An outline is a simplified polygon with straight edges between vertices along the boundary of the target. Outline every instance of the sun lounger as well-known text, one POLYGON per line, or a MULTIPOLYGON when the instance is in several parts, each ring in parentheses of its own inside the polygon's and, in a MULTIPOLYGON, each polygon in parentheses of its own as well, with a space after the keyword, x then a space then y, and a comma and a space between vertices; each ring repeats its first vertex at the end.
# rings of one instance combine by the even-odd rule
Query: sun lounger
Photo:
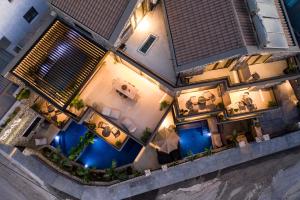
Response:
POLYGON ((47 143, 47 138, 41 138, 39 139, 35 139, 35 145, 38 146, 46 145, 47 143))
POLYGON ((127 118, 125 118, 125 120, 124 118, 122 122, 121 122, 124 127, 131 133, 134 133, 135 132, 137 128, 134 123, 133 123, 131 119, 127 118))
POLYGON ((120 118, 121 112, 119 110, 108 107, 103 107, 102 111, 101 112, 102 115, 109 117, 116 120, 120 118))

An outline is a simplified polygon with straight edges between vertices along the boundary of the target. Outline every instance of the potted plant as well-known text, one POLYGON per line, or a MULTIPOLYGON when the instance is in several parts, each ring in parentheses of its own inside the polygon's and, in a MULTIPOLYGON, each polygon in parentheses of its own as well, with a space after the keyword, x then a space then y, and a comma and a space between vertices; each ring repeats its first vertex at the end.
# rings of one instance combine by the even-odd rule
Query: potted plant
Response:
POLYGON ((96 128, 96 124, 92 122, 91 122, 87 124, 88 128, 91 130, 95 130, 96 128))
POLYGON ((118 148, 120 148, 122 145, 121 141, 119 140, 118 139, 115 143, 115 146, 118 148))
POLYGON ((164 100, 165 101, 160 102, 160 111, 161 111, 167 108, 170 104, 168 101, 164 100))
POLYGON ((85 105, 82 99, 80 99, 77 95, 72 101, 70 104, 71 109, 73 107, 78 111, 82 109, 85 105))
POLYGON ((283 72, 286 74, 292 74, 297 72, 298 70, 297 64, 291 60, 293 58, 291 58, 287 60, 288 66, 285 68, 283 72))
POLYGON ((217 108, 224 110, 225 108, 225 107, 224 103, 218 103, 217 106, 217 108))

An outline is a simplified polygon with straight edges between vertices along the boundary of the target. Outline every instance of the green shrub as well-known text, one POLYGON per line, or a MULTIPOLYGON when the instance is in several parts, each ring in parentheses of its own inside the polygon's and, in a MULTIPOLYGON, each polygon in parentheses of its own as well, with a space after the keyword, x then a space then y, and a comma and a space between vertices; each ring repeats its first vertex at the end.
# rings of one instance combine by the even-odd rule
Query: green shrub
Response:
POLYGON ((119 140, 118 139, 115 143, 115 146, 118 148, 120 148, 122 145, 121 141, 119 140))
POLYGON ((19 92, 21 93, 17 93, 19 94, 16 96, 17 101, 18 100, 28 99, 30 96, 30 90, 28 89, 23 89, 19 92))
POLYGON ((272 107, 276 107, 277 105, 278 104, 274 101, 269 101, 268 103, 268 107, 271 108, 272 107))
POLYGON ((167 108, 170 104, 168 101, 164 100, 165 101, 160 102, 160 111, 161 111, 167 108))
POLYGON ((70 107, 74 107, 77 111, 78 110, 82 109, 85 105, 82 99, 81 100, 78 96, 74 98, 70 104, 70 107))
POLYGON ((151 129, 147 127, 144 131, 142 137, 141 136, 141 141, 146 144, 148 140, 151 136, 152 134, 151 129))
POLYGON ((78 145, 77 146, 72 148, 70 152, 69 159, 74 161, 75 160, 79 157, 82 152, 89 144, 93 144, 94 142, 94 134, 92 132, 88 132, 86 133, 85 134, 85 135, 80 137, 80 141, 78 145))

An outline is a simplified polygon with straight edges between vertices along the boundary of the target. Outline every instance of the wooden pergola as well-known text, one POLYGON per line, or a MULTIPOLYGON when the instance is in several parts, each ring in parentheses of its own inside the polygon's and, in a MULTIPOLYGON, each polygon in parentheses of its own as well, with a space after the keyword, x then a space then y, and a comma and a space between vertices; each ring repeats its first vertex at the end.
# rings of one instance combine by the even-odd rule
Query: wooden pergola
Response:
POLYGON ((100 62, 106 54, 106 50, 96 45, 74 30, 57 20, 42 37, 37 43, 26 55, 21 61, 12 71, 12 73, 22 80, 31 88, 55 105, 62 109, 65 109, 92 75, 100 62))

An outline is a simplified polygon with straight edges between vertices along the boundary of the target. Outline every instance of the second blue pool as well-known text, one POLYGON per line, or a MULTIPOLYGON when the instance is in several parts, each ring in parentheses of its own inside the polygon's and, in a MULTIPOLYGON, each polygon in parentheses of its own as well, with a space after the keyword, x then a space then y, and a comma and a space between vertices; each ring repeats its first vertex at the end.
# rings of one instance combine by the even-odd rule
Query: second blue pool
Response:
POLYGON ((201 122, 197 122, 189 124, 178 126, 178 132, 180 139, 180 152, 182 157, 186 157, 186 156, 190 155, 190 153, 196 154, 202 152, 204 152, 206 148, 211 148, 212 144, 210 130, 209 130, 207 121, 199 121, 201 122))

